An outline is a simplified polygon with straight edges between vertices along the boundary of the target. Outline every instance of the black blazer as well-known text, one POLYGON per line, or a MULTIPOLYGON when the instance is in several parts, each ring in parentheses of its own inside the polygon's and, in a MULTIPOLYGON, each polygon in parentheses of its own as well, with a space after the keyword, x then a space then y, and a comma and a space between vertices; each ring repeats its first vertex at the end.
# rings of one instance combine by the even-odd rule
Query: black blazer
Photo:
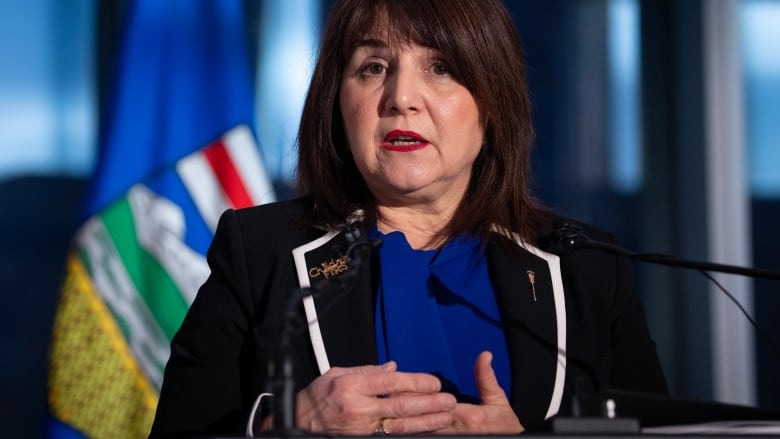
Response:
MULTIPOLYGON (((288 300, 301 287, 328 277, 339 280, 339 273, 356 261, 342 259, 350 243, 343 230, 331 232, 298 226, 301 212, 310 207, 304 198, 224 213, 207 256, 211 271, 172 342, 151 437, 202 434, 243 434, 252 403, 261 392, 270 390, 267 378, 288 300)), ((512 374, 511 404, 523 425, 530 430, 543 426, 548 418, 567 411, 570 395, 609 388, 658 393, 668 392, 638 297, 633 293, 628 264, 624 259, 596 250, 582 250, 558 256, 527 245, 508 234, 497 233, 487 246, 488 267, 506 334, 512 374), (535 272, 535 298, 526 271, 535 272)), ((378 251, 363 260, 356 274, 295 308, 298 322, 290 343, 297 389, 304 387, 329 367, 375 364, 377 360, 373 318, 378 266, 378 251), (306 322, 315 322, 307 331, 306 322)), ((584 225, 590 239, 612 241, 609 235, 584 225)))

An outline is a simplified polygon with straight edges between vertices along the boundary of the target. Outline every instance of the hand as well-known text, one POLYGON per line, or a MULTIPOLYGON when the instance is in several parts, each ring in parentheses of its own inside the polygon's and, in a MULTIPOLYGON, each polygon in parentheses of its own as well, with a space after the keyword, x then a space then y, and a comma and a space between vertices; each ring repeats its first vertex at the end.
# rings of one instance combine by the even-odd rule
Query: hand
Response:
POLYGON ((524 428, 515 414, 503 390, 498 382, 492 367, 492 353, 485 351, 477 357, 474 370, 475 378, 481 401, 480 405, 461 403, 457 404, 455 411, 453 424, 435 432, 439 434, 514 434, 524 432, 524 428))
POLYGON ((387 431, 393 434, 409 434, 430 433, 453 424, 453 412, 457 406, 453 395, 440 392, 441 382, 431 374, 398 372, 396 362, 390 362, 380 366, 364 366, 349 368, 333 368, 316 379, 297 395, 296 420, 298 427, 313 432, 319 432, 331 435, 370 435, 382 423, 387 431))

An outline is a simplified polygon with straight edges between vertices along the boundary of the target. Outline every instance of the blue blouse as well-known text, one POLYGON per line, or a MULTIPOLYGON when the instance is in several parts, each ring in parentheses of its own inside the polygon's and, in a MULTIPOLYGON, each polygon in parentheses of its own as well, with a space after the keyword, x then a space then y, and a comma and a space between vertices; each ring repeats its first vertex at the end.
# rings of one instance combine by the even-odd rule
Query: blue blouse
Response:
POLYGON ((402 232, 381 233, 375 228, 370 235, 381 238, 380 259, 381 280, 379 284, 375 320, 379 364, 392 360, 397 361, 399 371, 431 373, 441 378, 443 391, 454 394, 460 402, 479 403, 479 395, 474 377, 474 364, 479 353, 486 350, 493 353, 493 366, 499 383, 509 397, 511 379, 506 341, 487 269, 487 261, 477 238, 460 238, 451 241, 439 250, 416 250, 411 247, 402 232))

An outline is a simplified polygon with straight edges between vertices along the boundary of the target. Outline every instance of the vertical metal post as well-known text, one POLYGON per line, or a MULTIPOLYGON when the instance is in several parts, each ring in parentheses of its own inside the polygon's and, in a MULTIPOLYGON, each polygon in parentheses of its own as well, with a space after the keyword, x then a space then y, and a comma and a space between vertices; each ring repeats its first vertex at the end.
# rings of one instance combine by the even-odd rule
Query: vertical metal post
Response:
MULTIPOLYGON (((750 197, 746 172, 746 146, 744 130, 743 88, 738 26, 739 0, 703 1, 704 96, 705 102, 705 134, 707 189, 708 257, 711 261, 746 266, 751 266, 750 197)), ((755 359, 753 337, 754 331, 747 320, 716 286, 712 286, 710 303, 712 342, 713 384, 714 398, 720 401, 752 405, 756 404, 755 359)), ((752 283, 749 278, 718 275, 717 280, 736 297, 748 311, 752 311, 752 283)))

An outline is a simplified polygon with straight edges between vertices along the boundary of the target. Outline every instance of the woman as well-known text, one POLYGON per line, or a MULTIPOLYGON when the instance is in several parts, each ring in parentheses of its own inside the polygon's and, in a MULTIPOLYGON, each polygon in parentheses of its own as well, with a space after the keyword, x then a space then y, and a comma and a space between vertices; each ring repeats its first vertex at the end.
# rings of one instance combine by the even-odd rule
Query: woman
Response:
MULTIPOLYGON (((530 197, 528 168, 532 136, 530 109, 519 38, 500 0, 339 0, 331 12, 302 117, 299 138, 299 189, 305 198, 224 213, 208 256, 212 271, 173 341, 152 436, 268 430, 279 413, 257 413, 258 396, 270 390, 268 366, 273 364, 290 297, 313 285, 312 295, 294 303, 298 324, 288 325, 286 352, 293 362, 296 396, 295 423, 302 429, 329 434, 512 433, 543 427, 547 419, 566 410, 568 397, 583 392, 611 388, 664 393, 666 386, 638 299, 632 294, 626 261, 599 252, 583 251, 557 256, 539 248, 543 236, 559 221, 530 197)), ((592 239, 610 240, 610 236, 583 225, 592 239)))

